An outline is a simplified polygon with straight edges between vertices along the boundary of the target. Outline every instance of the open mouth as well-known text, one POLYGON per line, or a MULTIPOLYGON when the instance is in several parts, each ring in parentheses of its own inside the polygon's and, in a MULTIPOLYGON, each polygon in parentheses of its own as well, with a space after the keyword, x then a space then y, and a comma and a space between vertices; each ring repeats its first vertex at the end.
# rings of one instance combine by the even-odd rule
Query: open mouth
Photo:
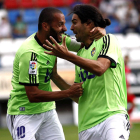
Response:
POLYGON ((76 37, 77 33, 75 32, 73 32, 75 35, 76 37))
POLYGON ((62 33, 60 33, 59 36, 60 39, 62 39, 62 33))

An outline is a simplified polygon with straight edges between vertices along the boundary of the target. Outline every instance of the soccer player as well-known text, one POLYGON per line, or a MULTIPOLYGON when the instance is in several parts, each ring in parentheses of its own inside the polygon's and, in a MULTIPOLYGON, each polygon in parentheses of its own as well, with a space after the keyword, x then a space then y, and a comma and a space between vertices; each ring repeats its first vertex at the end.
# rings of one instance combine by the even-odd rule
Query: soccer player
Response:
POLYGON ((85 43, 85 48, 80 49, 76 55, 67 50, 65 40, 67 39, 64 37, 62 45, 58 44, 53 37, 49 37, 55 45, 54 47, 47 39, 46 41, 47 45, 42 45, 46 48, 50 50, 50 52, 45 52, 46 54, 55 55, 61 58, 68 60, 76 65, 75 70, 75 83, 85 82, 82 85, 84 89, 82 96, 77 99, 78 107, 78 122, 79 140, 119 140, 123 139, 128 140, 130 132, 129 129, 130 124, 128 119, 129 117, 127 111, 127 97, 125 77, 125 70, 124 63, 120 47, 117 40, 115 36, 111 34, 108 34, 96 41, 96 40, 92 41, 89 37, 89 31, 93 28, 97 26, 104 28, 110 25, 111 23, 109 19, 104 19, 99 10, 93 6, 89 5, 76 5, 71 13, 73 13, 71 29, 74 33, 77 41, 85 43))
MULTIPOLYGON (((48 8, 43 9, 39 17, 38 26, 38 32, 33 34, 27 38, 16 53, 14 62, 13 67, 13 72, 12 83, 13 89, 11 90, 10 97, 8 102, 7 119, 7 125, 10 132, 14 140, 20 140, 18 139, 27 140, 65 140, 61 124, 60 123, 57 114, 55 110, 55 103, 54 101, 70 97, 71 98, 76 98, 82 95, 83 90, 82 86, 82 82, 80 83, 74 83, 71 87, 66 85, 65 81, 57 74, 56 65, 56 56, 51 56, 44 53, 45 49, 47 51, 43 46, 43 43, 45 43, 45 40, 49 38, 50 35, 56 39, 58 43, 62 42, 63 33, 67 30, 65 24, 65 18, 61 11, 55 8, 48 7, 48 8), (49 83, 51 79, 59 88, 64 91, 56 91, 52 92, 51 84, 49 83)), ((80 48, 81 44, 74 41, 67 37, 66 39, 66 43, 68 47, 75 51, 80 48)), ((96 30, 97 36, 101 36, 100 30, 98 35, 98 29, 96 30)))

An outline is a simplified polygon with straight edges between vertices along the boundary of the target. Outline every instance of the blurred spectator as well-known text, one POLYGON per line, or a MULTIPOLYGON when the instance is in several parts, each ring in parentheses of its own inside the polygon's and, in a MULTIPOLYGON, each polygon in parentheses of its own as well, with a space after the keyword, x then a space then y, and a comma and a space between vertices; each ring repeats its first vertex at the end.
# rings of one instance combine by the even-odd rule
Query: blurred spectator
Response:
POLYGON ((89 4, 94 6, 98 8, 99 8, 99 6, 102 0, 90 0, 89 4))
POLYGON ((135 6, 139 13, 140 15, 140 0, 133 0, 133 2, 135 6))
POLYGON ((3 16, 1 20, 0 27, 0 39, 5 38, 11 38, 12 36, 12 29, 7 17, 5 16, 3 16))
POLYGON ((140 32, 140 0, 133 0, 133 2, 139 14, 139 20, 138 29, 137 27, 139 34, 140 32))
POLYGON ((116 7, 123 5, 124 5, 130 0, 110 0, 111 4, 112 4, 116 7))
POLYGON ((131 72, 131 70, 128 65, 129 60, 129 56, 127 54, 124 58, 125 68, 126 81, 127 91, 127 95, 128 109, 128 113, 130 117, 130 124, 132 128, 131 115, 132 111, 133 112, 135 105, 134 101, 135 97, 135 95, 131 93, 129 89, 130 85, 129 81, 128 76, 131 72))
MULTIPOLYGON (((8 11, 5 9, 0 9, 0 25, 2 21, 2 17, 8 17, 8 11)), ((9 20, 9 22, 10 22, 10 21, 9 20)))
POLYGON ((3 9, 4 7, 4 0, 0 0, 0 9, 3 9))
POLYGON ((26 37, 26 25, 22 20, 22 16, 20 15, 18 15, 16 19, 16 22, 13 27, 13 37, 15 38, 19 38, 26 37))
POLYGON ((131 31, 132 32, 137 32, 138 34, 139 30, 138 28, 139 16, 138 11, 136 9, 132 1, 128 1, 127 3, 119 6, 117 8, 115 11, 115 15, 118 20, 119 20, 121 28, 121 32, 124 34, 126 34, 126 33, 131 31))
POLYGON ((102 2, 100 4, 99 8, 101 11, 105 19, 106 18, 112 19, 113 18, 114 20, 114 16, 115 6, 116 5, 112 4, 111 0, 102 0, 102 2))
POLYGON ((82 0, 74 0, 74 1, 70 6, 71 9, 73 9, 73 7, 77 4, 83 4, 82 0))

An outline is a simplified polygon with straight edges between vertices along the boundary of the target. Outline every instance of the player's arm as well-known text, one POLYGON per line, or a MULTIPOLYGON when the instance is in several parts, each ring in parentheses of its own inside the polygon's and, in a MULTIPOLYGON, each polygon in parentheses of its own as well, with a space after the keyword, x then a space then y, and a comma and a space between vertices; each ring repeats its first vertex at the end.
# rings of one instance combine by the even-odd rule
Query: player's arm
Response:
POLYGON ((82 83, 77 83, 77 84, 75 83, 71 86, 64 81, 57 73, 56 68, 57 68, 56 65, 57 67, 56 63, 53 70, 53 74, 52 79, 55 84, 61 89, 64 91, 54 91, 54 92, 39 90, 41 89, 37 88, 39 87, 32 84, 32 87, 29 83, 29 85, 25 85, 25 87, 26 93, 28 98, 31 103, 38 102, 47 102, 61 100, 66 98, 70 98, 73 99, 77 98, 82 95, 82 91, 83 91, 81 84, 82 86, 82 83))
POLYGON ((61 100, 65 98, 69 98, 71 97, 73 98, 81 96, 82 94, 83 89, 82 89, 81 85, 82 83, 78 84, 73 84, 69 89, 61 91, 56 91, 52 92, 40 90, 38 87, 39 86, 25 86, 26 93, 28 98, 31 103, 40 102, 47 102, 61 100))
POLYGON ((98 40, 102 37, 106 35, 106 32, 105 28, 98 27, 94 27, 90 32, 90 39, 93 40, 98 40))
MULTIPOLYGON (((26 52, 28 53, 24 53, 19 59, 19 84, 24 85, 26 92, 28 98, 30 102, 46 102, 59 100, 70 97, 78 97, 82 95, 82 91, 83 91, 81 84, 82 86, 82 83, 76 84, 74 84, 66 90, 61 91, 57 91, 53 92, 40 90, 38 87, 40 83, 39 82, 39 69, 40 65, 37 62, 37 55, 33 52, 26 52)), ((45 86, 48 84, 44 84, 45 86)))
MULTIPOLYGON (((54 67, 53 70, 51 78, 52 80, 58 88, 62 90, 66 90, 66 89, 70 88, 71 85, 67 83, 66 82, 57 72, 57 60, 56 58, 56 62, 54 67)), ((80 98, 73 98, 71 97, 72 100, 78 103, 79 99, 80 98)))
POLYGON ((66 82, 57 72, 57 58, 55 64, 55 65, 53 69, 51 79, 59 89, 64 90, 68 89, 68 87, 69 89, 71 85, 67 83, 66 82))
MULTIPOLYGON (((69 51, 78 52, 79 50, 80 49, 84 47, 84 44, 76 41, 75 38, 73 38, 67 37, 66 40, 66 46, 67 46, 69 51)), ((104 28, 98 27, 94 27, 90 32, 90 39, 93 40, 98 40, 99 39, 105 35, 106 35, 106 30, 104 28)))
POLYGON ((91 60, 80 57, 72 53, 67 49, 65 41, 65 37, 64 37, 62 45, 59 45, 52 36, 50 38, 55 45, 54 47, 49 41, 47 41, 45 42, 49 45, 48 46, 44 44, 44 48, 45 47, 51 51, 49 52, 44 52, 47 54, 54 55, 67 60, 77 65, 85 70, 89 71, 89 72, 93 73, 98 76, 100 76, 110 67, 115 68, 117 64, 118 58, 118 53, 117 55, 118 47, 118 43, 115 36, 111 35, 105 35, 102 40, 102 44, 99 45, 104 45, 104 46, 99 54, 98 59, 96 60, 91 60))
POLYGON ((47 43, 50 47, 49 47, 46 45, 43 46, 50 50, 53 52, 45 52, 45 53, 58 56, 59 57, 67 60, 90 72, 96 74, 94 75, 100 76, 110 67, 111 63, 111 61, 107 58, 102 58, 104 57, 99 58, 96 60, 91 60, 80 57, 74 54, 69 51, 68 50, 66 46, 65 39, 65 37, 64 37, 62 45, 60 45, 55 41, 53 37, 50 37, 52 41, 55 45, 54 47, 49 41, 46 41, 47 43))
POLYGON ((105 58, 99 58, 96 60, 92 60, 83 58, 71 53, 70 53, 63 59, 65 59, 75 64, 76 65, 77 65, 85 70, 95 74, 95 75, 100 76, 110 67, 111 63, 111 61, 109 59, 105 58))

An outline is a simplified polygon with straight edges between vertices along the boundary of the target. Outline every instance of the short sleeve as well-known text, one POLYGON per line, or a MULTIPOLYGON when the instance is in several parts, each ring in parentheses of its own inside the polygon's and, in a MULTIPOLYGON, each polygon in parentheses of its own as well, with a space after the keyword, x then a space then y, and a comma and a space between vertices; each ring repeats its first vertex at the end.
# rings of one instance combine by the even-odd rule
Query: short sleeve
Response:
POLYGON ((117 40, 114 35, 111 35, 109 34, 103 37, 103 45, 102 50, 101 50, 99 55, 98 58, 100 57, 107 58, 111 61, 111 66, 109 67, 115 68, 117 64, 118 60, 118 46, 119 48, 117 40))
POLYGON ((39 69, 38 67, 36 54, 32 52, 28 52, 23 54, 22 55, 19 60, 19 83, 23 85, 30 85, 28 86, 35 85, 35 86, 39 85, 39 80, 38 73, 39 69))
POLYGON ((63 36, 62 34, 63 37, 66 36, 66 45, 69 51, 78 52, 81 46, 81 43, 76 41, 75 39, 70 37, 70 36, 64 34, 63 36))

